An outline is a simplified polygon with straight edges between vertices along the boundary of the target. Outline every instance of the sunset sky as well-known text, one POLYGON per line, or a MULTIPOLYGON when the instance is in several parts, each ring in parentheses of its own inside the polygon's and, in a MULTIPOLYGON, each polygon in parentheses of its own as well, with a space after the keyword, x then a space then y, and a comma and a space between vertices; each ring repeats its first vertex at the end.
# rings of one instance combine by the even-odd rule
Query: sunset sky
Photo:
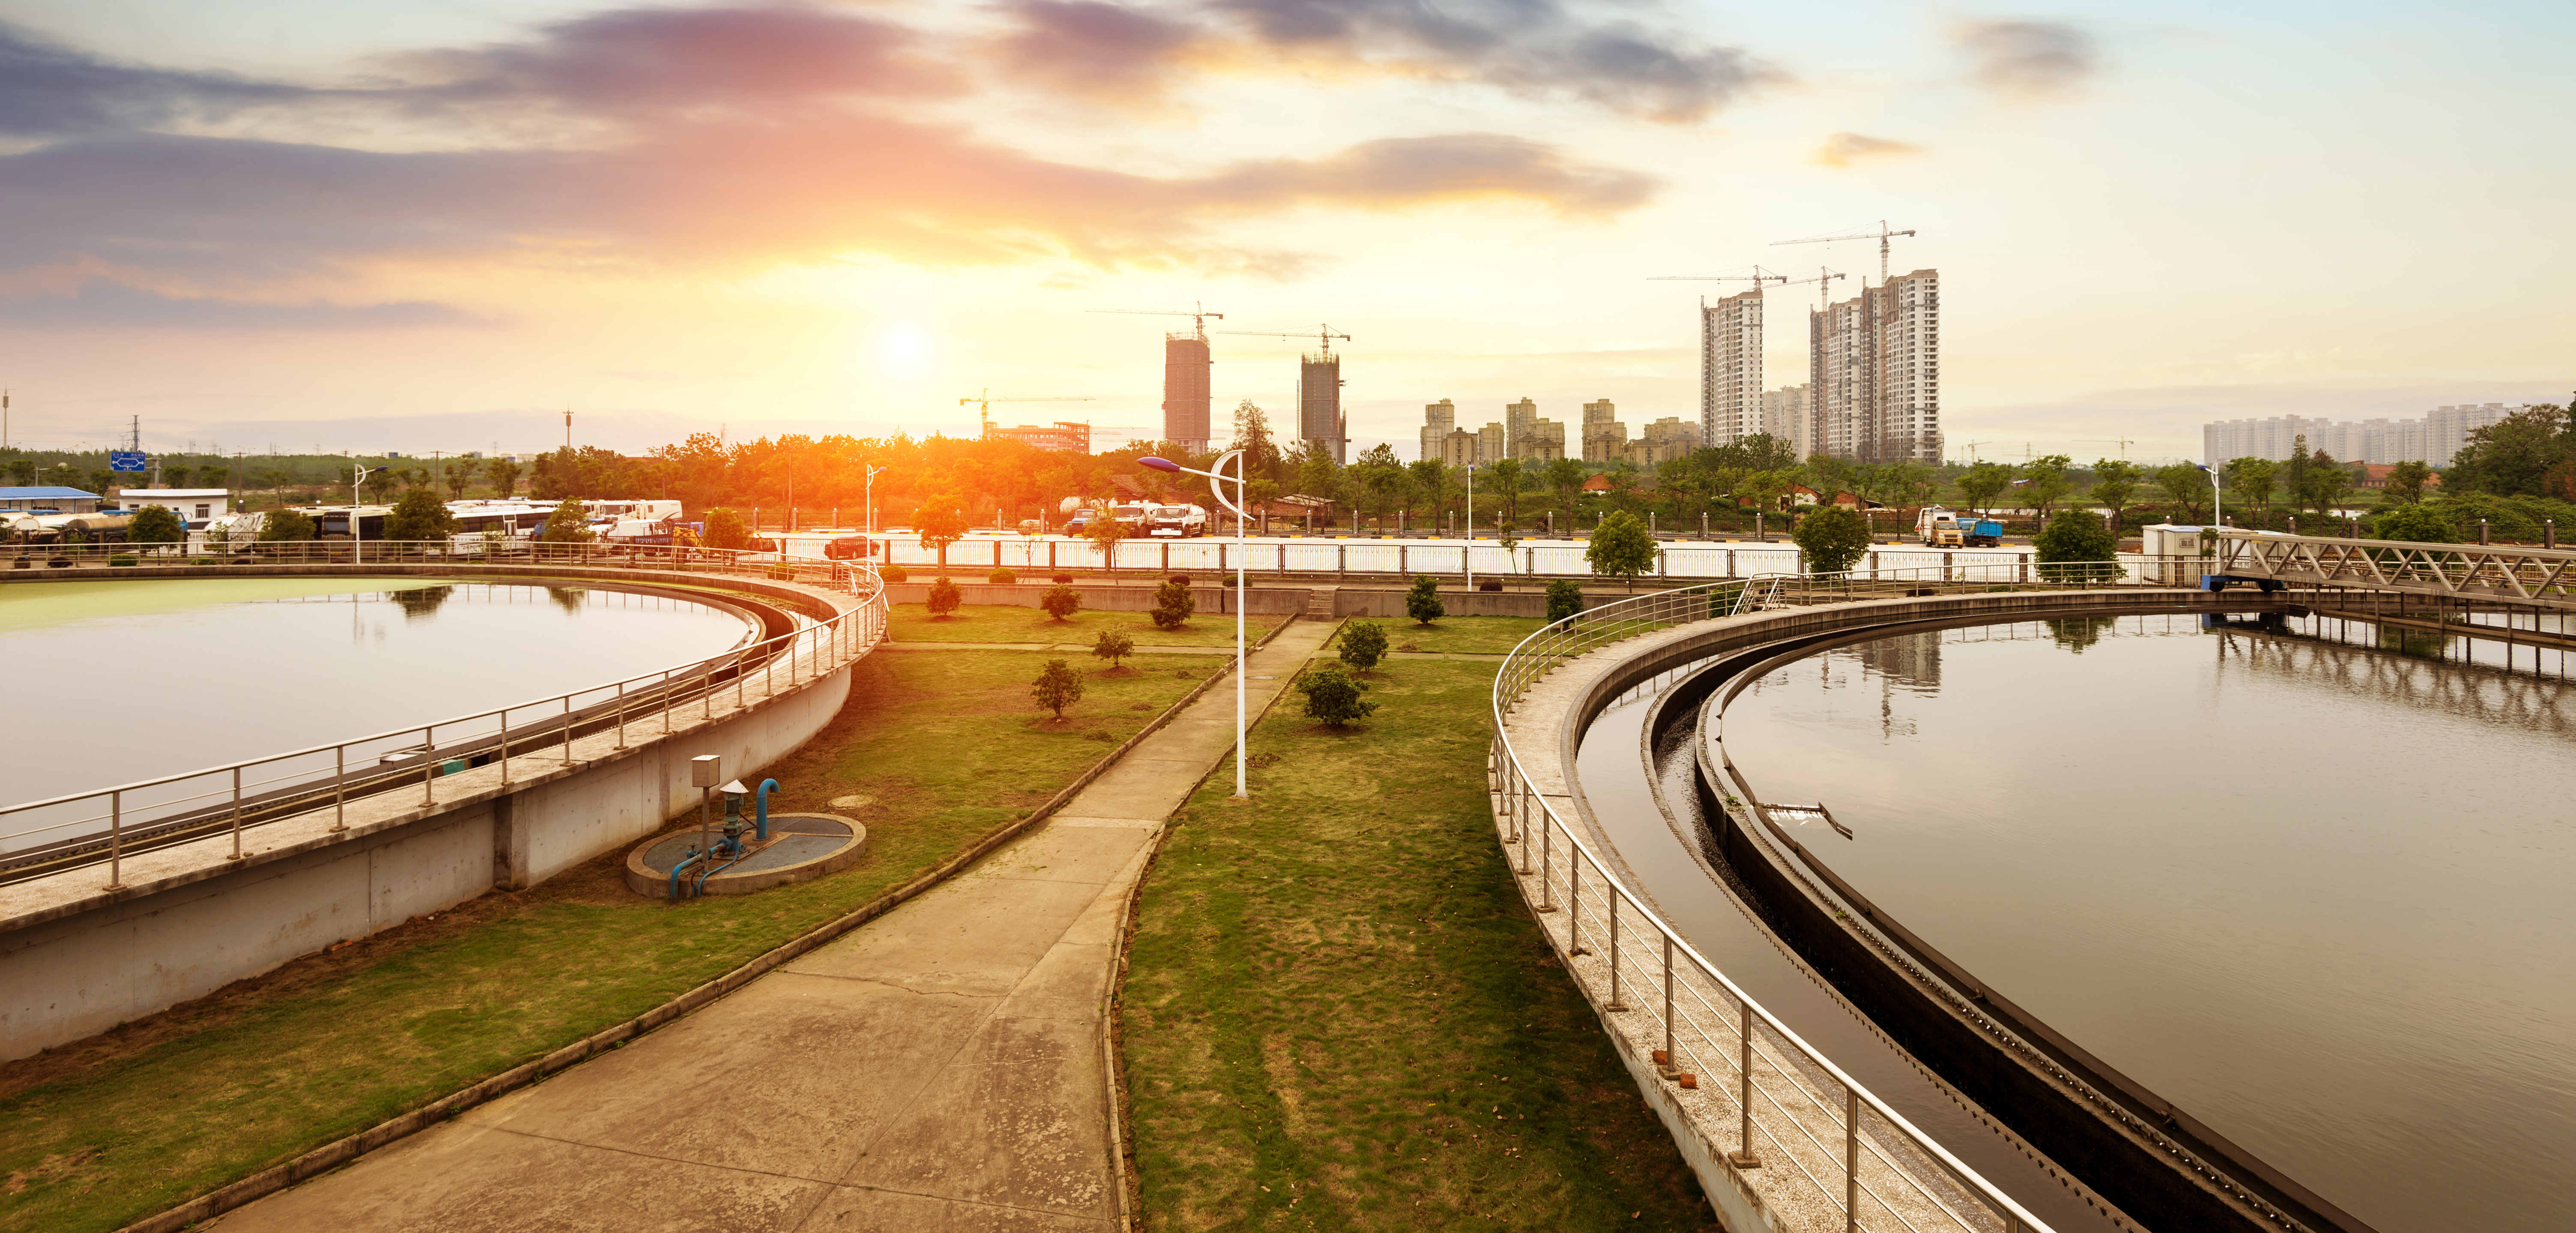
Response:
MULTIPOLYGON (((578 442, 634 451, 698 430, 972 434, 967 394, 1092 396, 1090 405, 995 407, 1008 423, 1072 415, 1158 434, 1162 319, 1085 311, 1210 307, 1229 329, 1341 331, 1355 448, 1390 439, 1410 459, 1423 403, 1449 397, 1477 424, 1524 395, 1563 421, 1608 396, 1629 424, 1697 412, 1696 297, 1742 287, 1647 278, 1765 268, 1877 276, 1875 243, 1776 248, 1770 242, 1891 222, 1896 270, 1942 271, 1945 435, 1997 454, 2196 455, 2203 420, 2253 415, 2411 416, 2439 403, 2565 399, 2576 374, 2568 216, 2576 203, 2576 5, 2161 2, 2028 10, 1897 3, 1749 4, 1193 0, 626 6, 519 0, 0 0, 0 384, 16 390, 13 443, 104 443, 139 414, 149 448, 538 450, 559 444, 567 405, 578 442)), ((1297 341, 1218 337, 1217 403, 1291 403, 1297 341)), ((1767 385, 1804 381, 1807 285, 1772 291, 1767 385)))

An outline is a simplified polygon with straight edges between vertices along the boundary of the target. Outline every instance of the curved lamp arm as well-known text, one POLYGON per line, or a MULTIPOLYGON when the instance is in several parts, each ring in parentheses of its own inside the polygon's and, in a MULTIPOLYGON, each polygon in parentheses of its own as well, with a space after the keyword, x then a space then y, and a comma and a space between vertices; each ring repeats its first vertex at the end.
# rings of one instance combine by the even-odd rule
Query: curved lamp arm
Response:
POLYGON ((1209 478, 1211 491, 1215 498, 1240 520, 1248 516, 1236 501, 1227 497, 1219 482, 1236 484, 1240 493, 1245 481, 1239 476, 1228 476, 1220 473, 1229 461, 1241 460, 1244 450, 1230 450, 1215 462, 1218 472, 1190 468, 1160 457, 1149 456, 1138 459, 1140 465, 1168 473, 1201 475, 1209 478))

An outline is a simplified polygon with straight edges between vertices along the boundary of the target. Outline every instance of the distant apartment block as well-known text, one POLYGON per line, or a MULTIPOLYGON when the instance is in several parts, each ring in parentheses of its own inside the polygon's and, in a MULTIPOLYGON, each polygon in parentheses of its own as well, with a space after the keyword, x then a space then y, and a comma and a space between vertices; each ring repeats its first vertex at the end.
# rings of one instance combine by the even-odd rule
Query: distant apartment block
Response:
POLYGON ((1197 450, 1206 449, 1212 441, 1210 380, 1212 362, 1207 338, 1197 334, 1170 333, 1166 335, 1166 362, 1163 439, 1197 450))
POLYGON ((1622 457, 1627 443, 1627 427, 1615 419, 1616 409, 1612 401, 1604 399, 1584 404, 1582 427, 1582 459, 1590 463, 1606 463, 1622 457))
POLYGON ((1425 425, 1420 429, 1419 459, 1438 459, 1443 457, 1449 436, 1456 428, 1454 402, 1445 398, 1437 402, 1427 404, 1425 425))
POLYGON ((1340 356, 1326 352, 1305 354, 1301 357, 1299 439, 1328 448, 1336 463, 1347 463, 1347 427, 1341 404, 1340 356))
POLYGON ((1938 388, 1938 272, 1920 269, 1810 314, 1809 453, 1823 453, 1865 462, 1916 461, 1937 465, 1941 460, 1938 388))
POLYGON ((1702 439, 1707 445, 1722 445, 1762 431, 1763 401, 1763 300, 1760 288, 1708 303, 1702 300, 1702 439))
POLYGON ((1535 402, 1525 397, 1518 402, 1506 405, 1506 428, 1509 456, 1527 461, 1549 461, 1566 456, 1566 432, 1561 422, 1539 418, 1535 402))
POLYGON ((2446 467, 2474 430, 2501 421, 2519 408, 2491 402, 2437 407, 2421 418, 2342 421, 2294 416, 2212 422, 2204 426, 2204 461, 2215 464, 2246 456, 2280 461, 2290 458, 2300 437, 2305 436, 2310 451, 2325 453, 2340 461, 2391 464, 2413 460, 2446 467))
POLYGON ((1801 384, 1768 391, 1764 395, 1763 432, 1791 444, 1796 457, 1802 460, 1815 452, 1810 448, 1811 414, 1810 386, 1801 384))
POLYGON ((1664 417, 1646 425, 1638 439, 1625 444, 1621 457, 1635 465, 1649 468, 1687 456, 1702 446, 1702 426, 1676 417, 1664 417))

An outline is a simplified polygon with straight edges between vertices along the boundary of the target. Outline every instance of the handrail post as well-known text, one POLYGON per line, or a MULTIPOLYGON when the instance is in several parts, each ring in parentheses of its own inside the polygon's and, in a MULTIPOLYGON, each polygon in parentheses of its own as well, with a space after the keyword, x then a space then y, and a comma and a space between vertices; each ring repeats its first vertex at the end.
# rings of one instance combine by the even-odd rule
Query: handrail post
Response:
POLYGON ((671 714, 675 707, 675 701, 672 695, 670 686, 671 670, 665 669, 661 676, 660 687, 658 693, 662 732, 666 737, 671 731, 671 714))
POLYGON ((1674 976, 1672 960, 1672 938, 1669 932, 1659 931, 1662 943, 1662 1017, 1664 1041, 1662 1074, 1668 1079, 1679 1073, 1674 1016, 1674 976))
POLYGON ((1558 910, 1552 895, 1552 887, 1549 880, 1552 851, 1552 830, 1547 816, 1543 811, 1539 818, 1539 828, 1541 832, 1541 859, 1538 876, 1541 893, 1541 902, 1536 910, 1541 913, 1549 913, 1558 910))
POLYGON ((572 750, 574 726, 571 703, 571 694, 562 697, 564 732, 562 746, 561 760, 566 767, 572 764, 572 750))
POLYGON ((231 769, 232 791, 231 829, 232 845, 232 859, 241 860, 241 782, 242 766, 237 762, 231 769))
POLYGON ((1739 998, 1740 1013, 1739 1054, 1739 1070, 1740 1150, 1728 1160, 1737 1168, 1760 1167, 1760 1158, 1753 1152, 1751 1100, 1751 1063, 1753 1059, 1753 1038, 1754 1024, 1750 999, 1739 998))
POLYGON ((1579 875, 1582 862, 1579 852, 1569 860, 1569 891, 1568 900, 1569 922, 1569 953, 1573 955, 1584 955, 1592 953, 1580 943, 1580 906, 1579 875))
POLYGON ((616 749, 621 750, 626 748, 625 732, 626 708, 624 702, 624 681, 619 681, 616 686, 617 692, 616 749))
POLYGON ((121 790, 111 792, 111 878, 105 889, 111 891, 124 889, 121 879, 121 790))
POLYGON ((1619 920, 1619 907, 1623 897, 1615 892, 1606 896, 1608 905, 1609 965, 1611 974, 1608 1000, 1604 1009, 1611 1012, 1623 1012, 1630 1009, 1621 998, 1621 967, 1619 920))
POLYGON ((345 797, 346 781, 345 758, 346 748, 345 743, 335 747, 335 823, 331 830, 337 832, 345 830, 345 797))
POLYGON ((434 724, 425 726, 422 755, 424 762, 424 794, 423 803, 426 807, 435 805, 434 786, 437 763, 434 752, 434 724))
POLYGON ((500 734, 500 745, 498 757, 502 772, 502 783, 505 788, 510 784, 509 751, 509 737, 507 725, 507 706, 499 712, 500 734))
POLYGON ((1845 1156, 1846 1178, 1845 1198, 1846 1220, 1846 1233, 1855 1233, 1859 1228, 1857 1212, 1859 1145, 1860 1124, 1857 1088, 1846 1082, 1846 1149, 1845 1156))

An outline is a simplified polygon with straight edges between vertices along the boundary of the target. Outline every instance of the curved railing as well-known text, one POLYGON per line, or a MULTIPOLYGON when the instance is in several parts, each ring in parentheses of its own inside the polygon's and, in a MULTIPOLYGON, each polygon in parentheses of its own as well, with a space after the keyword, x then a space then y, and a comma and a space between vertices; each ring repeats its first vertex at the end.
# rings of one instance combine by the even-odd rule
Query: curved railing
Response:
MULTIPOLYGON (((1722 1148, 1774 1214, 1800 1228, 1916 1233, 1939 1229, 2041 1233, 2049 1227, 1871 1093, 1738 987, 1617 880, 1529 772, 1512 743, 1505 719, 1533 685, 1559 665, 1599 647, 1659 630, 1763 608, 1930 594, 2021 589, 2019 567, 2007 566, 1986 577, 1951 567, 1909 578, 1844 575, 1782 575, 1686 587, 1616 601, 1551 624, 1525 639, 1504 661, 1494 687, 1491 769, 1497 819, 1520 875, 1535 878, 1533 908, 1568 956, 1566 968, 1606 1012, 1641 1012, 1662 1041, 1652 1060, 1715 1147, 1722 1148)), ((2080 580, 2048 585, 2052 591, 2087 585, 2080 580)))
POLYGON ((614 732, 619 750, 632 732, 668 733, 677 714, 707 720, 749 707, 838 670, 871 650, 884 636, 888 614, 884 584, 868 566, 837 561, 705 549, 520 543, 496 553, 458 553, 452 545, 367 543, 364 562, 351 562, 346 542, 290 546, 293 554, 216 558, 215 567, 265 571, 281 564, 492 564, 662 570, 787 582, 857 597, 856 605, 826 619, 716 655, 584 689, 331 744, 0 808, 0 883, 20 882, 99 864, 108 865, 108 889, 120 889, 126 856, 228 833, 236 860, 245 829, 328 813, 341 830, 351 801, 416 788, 421 806, 436 805, 441 779, 496 764, 505 787, 530 758, 565 766, 577 739, 614 732))

